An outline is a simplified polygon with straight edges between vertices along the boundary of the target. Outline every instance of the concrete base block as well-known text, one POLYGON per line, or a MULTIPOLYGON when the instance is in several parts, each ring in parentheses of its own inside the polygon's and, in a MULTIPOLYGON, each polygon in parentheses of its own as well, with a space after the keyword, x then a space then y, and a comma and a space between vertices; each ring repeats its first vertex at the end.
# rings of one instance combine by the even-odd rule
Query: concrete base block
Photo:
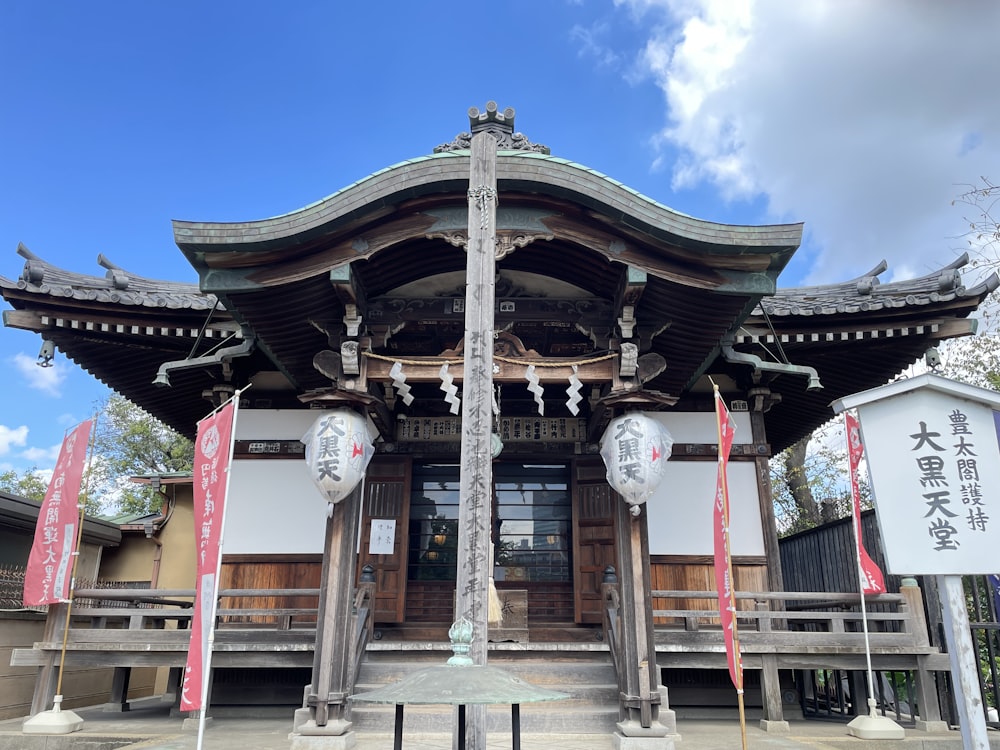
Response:
POLYGON ((312 721, 312 711, 308 708, 299 708, 294 711, 293 720, 292 734, 298 733, 300 727, 311 721, 312 721))
MULTIPOLYGON (((197 732, 199 728, 200 718, 196 716, 189 716, 182 721, 182 731, 192 731, 197 732)), ((211 725, 212 717, 208 716, 205 720, 206 727, 211 725)))
POLYGON ((34 735, 63 735, 72 733, 82 729, 84 722, 82 718, 71 710, 61 710, 57 709, 43 711, 24 721, 22 725, 22 733, 34 735))
POLYGON ((769 733, 780 734, 790 733, 790 726, 788 722, 783 720, 780 721, 761 719, 759 725, 761 730, 769 733))
POLYGON ((887 717, 877 715, 873 713, 869 715, 858 716, 847 725, 849 735, 865 740, 893 740, 905 738, 905 732, 903 728, 887 717))
POLYGON ((680 735, 670 734, 655 736, 626 736, 619 732, 615 732, 612 737, 614 750, 675 750, 676 742, 680 740, 680 735))
POLYGON ((357 734, 351 730, 352 722, 340 720, 318 728, 313 721, 308 721, 298 726, 296 730, 289 734, 290 750, 349 750, 357 746, 357 734))
POLYGON ((661 701, 657 715, 658 722, 666 727, 669 734, 677 734, 676 712, 669 708, 668 689, 665 685, 658 685, 658 691, 661 697, 661 701))
POLYGON ((943 721, 925 721, 921 719, 915 719, 915 728, 917 731, 933 733, 942 733, 949 732, 950 728, 947 722, 943 721))

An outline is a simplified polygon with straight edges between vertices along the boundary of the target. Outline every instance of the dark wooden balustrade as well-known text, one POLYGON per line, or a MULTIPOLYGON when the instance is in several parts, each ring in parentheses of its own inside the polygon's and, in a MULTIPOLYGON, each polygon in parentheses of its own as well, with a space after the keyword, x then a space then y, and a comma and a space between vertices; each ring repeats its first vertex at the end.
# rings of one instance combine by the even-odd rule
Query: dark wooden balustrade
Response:
MULTIPOLYGON (((195 591, 190 589, 79 589, 75 592, 68 632, 65 631, 69 605, 50 605, 43 640, 26 649, 13 649, 11 666, 39 666, 31 715, 51 706, 65 634, 66 666, 111 667, 116 669, 111 703, 125 705, 128 686, 128 670, 134 667, 167 667, 180 670, 186 664, 195 591)), ((317 607, 288 606, 246 607, 247 601, 266 601, 271 604, 287 600, 299 605, 305 597, 318 597, 318 589, 223 589, 219 593, 212 664, 217 667, 310 667, 313 660, 317 607)), ((373 633, 372 611, 374 583, 361 583, 353 601, 354 639, 351 673, 355 681, 363 653, 373 633)))
MULTIPOLYGON (((742 663, 745 670, 760 670, 765 720, 784 721, 778 670, 866 669, 866 649, 859 595, 823 592, 737 592, 737 622, 742 663)), ((940 721, 940 713, 931 672, 949 670, 948 656, 929 644, 920 591, 915 587, 903 587, 903 593, 865 597, 868 640, 874 670, 913 671, 922 721, 940 721)), ((659 668, 728 669, 724 636, 720 626, 716 591, 652 590, 650 594, 654 605, 655 640, 659 668)), ((605 583, 603 589, 605 638, 618 671, 623 634, 619 624, 620 603, 616 583, 605 583)))

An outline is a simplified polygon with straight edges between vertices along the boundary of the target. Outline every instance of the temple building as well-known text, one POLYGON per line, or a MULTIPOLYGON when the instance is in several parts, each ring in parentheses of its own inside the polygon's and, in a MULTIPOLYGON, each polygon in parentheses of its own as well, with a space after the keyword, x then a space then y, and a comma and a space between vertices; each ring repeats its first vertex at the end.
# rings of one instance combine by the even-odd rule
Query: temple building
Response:
MULTIPOLYGON (((469 112, 469 130, 425 155, 379 170, 290 215, 239 223, 174 221, 174 240, 200 277, 198 286, 141 277, 101 256, 104 275, 85 275, 55 267, 21 245, 21 276, 0 279, 5 325, 37 333, 77 365, 180 433, 193 438, 199 418, 241 391, 223 563, 223 586, 284 589, 318 587, 334 559, 356 580, 373 575, 372 633, 359 669, 390 652, 405 660, 405 644, 443 642, 458 609, 478 610, 478 598, 463 602, 463 564, 485 570, 514 617, 478 635, 492 662, 512 654, 584 653, 608 662, 609 637, 646 641, 610 645, 617 687, 598 700, 590 731, 674 730, 657 671, 624 662, 638 654, 662 668, 726 668, 708 619, 695 628, 677 612, 716 606, 703 596, 671 599, 660 594, 713 589, 711 517, 718 455, 713 386, 717 384, 737 426, 730 471, 734 579, 737 592, 783 592, 767 461, 832 418, 831 401, 885 383, 946 339, 975 333, 974 310, 998 284, 996 276, 966 287, 963 258, 921 278, 881 284, 884 262, 858 278, 830 285, 782 289, 779 277, 801 242, 803 224, 731 226, 683 215, 583 165, 555 156, 514 129, 514 113, 491 104, 469 112), (357 539, 345 550, 330 547, 325 505, 304 468, 302 437, 322 409, 348 407, 366 416, 377 448, 359 495, 357 539), (610 419, 629 412, 641 412, 664 424, 674 439, 667 480, 634 516, 609 485, 597 446, 610 419), (470 544, 462 508, 468 494, 463 472, 482 463, 485 444, 490 479, 481 559, 461 559, 470 544), (623 630, 608 629, 608 582, 620 586, 623 630), (472 400, 488 411, 485 427, 467 422, 472 400), (489 250, 476 276, 470 268, 482 247, 489 250), (470 307, 482 308, 479 329, 470 323, 470 307), (489 154, 475 156, 485 134, 489 154)), ((330 715, 364 728, 363 712, 306 692, 307 719, 322 728, 330 715)), ((759 700, 765 721, 781 722, 782 699, 775 683, 759 700)), ((746 657, 747 668, 778 674, 785 667, 767 649, 746 657)), ((910 666, 936 649, 916 643, 902 658, 910 666)), ((178 667, 178 653, 164 651, 162 665, 178 667)), ((309 666, 289 655, 288 667, 309 666)))

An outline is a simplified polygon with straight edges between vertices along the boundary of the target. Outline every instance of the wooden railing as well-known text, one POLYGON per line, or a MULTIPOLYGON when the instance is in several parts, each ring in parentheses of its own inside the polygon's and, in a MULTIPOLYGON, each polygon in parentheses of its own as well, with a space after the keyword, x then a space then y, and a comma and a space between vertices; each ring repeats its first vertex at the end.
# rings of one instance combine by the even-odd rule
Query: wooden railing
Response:
MULTIPOLYGON (((66 666, 114 667, 116 671, 111 702, 125 704, 128 687, 128 671, 133 667, 168 667, 179 670, 186 664, 195 591, 191 589, 88 589, 75 590, 71 621, 67 624, 68 605, 50 605, 43 638, 30 649, 13 649, 11 666, 40 666, 31 711, 32 715, 49 707, 54 694, 59 660, 65 634, 66 666)), ((213 659, 214 666, 257 667, 311 667, 316 635, 317 607, 288 606, 244 607, 246 600, 266 598, 270 603, 319 596, 319 589, 224 589, 219 592, 213 659)), ((361 583, 355 594, 353 605, 355 627, 349 673, 353 690, 364 652, 373 632, 374 583, 361 583)))
MULTIPOLYGON (((831 669, 864 670, 866 663, 860 595, 823 592, 737 592, 737 623, 743 669, 760 670, 765 721, 784 721, 778 673, 780 669, 807 670, 831 669)), ((903 586, 901 593, 865 597, 868 638, 874 669, 914 671, 922 721, 940 721, 940 713, 931 672, 949 670, 947 655, 930 646, 919 588, 903 586)), ((720 626, 718 607, 692 608, 687 603, 715 604, 717 592, 701 591, 652 590, 655 643, 660 668, 727 669, 725 638, 720 626), (657 604, 681 602, 676 608, 656 608, 657 604)), ((605 637, 618 675, 622 635, 619 623, 620 602, 616 583, 603 584, 605 637)))
MULTIPOLYGON (((744 668, 761 671, 766 718, 779 722, 782 714, 778 671, 786 669, 864 669, 865 660, 859 597, 852 594, 737 592, 738 619, 744 668)), ((168 667, 179 670, 184 666, 188 648, 194 591, 190 589, 78 589, 66 641, 68 666, 113 667, 126 678, 117 680, 112 702, 124 701, 129 668, 139 666, 168 667)), ((317 609, 300 605, 320 592, 316 589, 225 589, 220 592, 213 664, 220 667, 312 667, 317 609), (274 605, 260 608, 244 606, 253 601, 274 605), (284 599, 296 606, 280 606, 284 599)), ((936 721, 937 704, 928 672, 948 669, 947 657, 929 645, 919 589, 904 587, 903 593, 865 598, 874 668, 915 671, 923 719, 936 721)), ((715 592, 654 590, 650 593, 657 608, 675 601, 681 606, 653 609, 653 618, 672 625, 658 625, 654 630, 659 667, 726 669, 725 647, 716 607, 690 608, 689 603, 713 604, 715 592)), ((47 709, 51 700, 66 621, 66 605, 51 606, 43 639, 30 649, 14 649, 11 665, 41 667, 31 713, 47 709)), ((373 631, 374 583, 361 584, 354 599, 353 655, 348 674, 353 685, 373 631)), ((617 584, 604 584, 604 639, 620 676, 623 638, 617 584)))

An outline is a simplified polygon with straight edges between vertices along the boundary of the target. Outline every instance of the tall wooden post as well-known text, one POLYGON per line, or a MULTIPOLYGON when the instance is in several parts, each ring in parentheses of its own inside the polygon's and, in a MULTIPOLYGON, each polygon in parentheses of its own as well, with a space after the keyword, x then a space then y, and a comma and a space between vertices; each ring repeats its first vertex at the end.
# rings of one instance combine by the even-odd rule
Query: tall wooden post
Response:
MULTIPOLYGON (((456 588, 456 620, 463 617, 472 623, 474 630, 471 657, 477 665, 486 665, 487 651, 490 521, 492 498, 492 456, 491 452, 495 277, 496 162, 497 141, 489 132, 479 132, 472 137, 470 153, 466 305, 462 410, 462 449, 460 473, 459 541, 456 588)), ((467 717, 466 747, 472 749, 485 747, 485 707, 470 707, 467 717)))
POLYGON ((330 737, 341 737, 343 748, 353 744, 346 736, 351 727, 348 717, 347 695, 350 688, 351 649, 354 643, 351 626, 358 526, 360 516, 362 489, 360 484, 351 494, 333 506, 327 522, 320 592, 312 681, 306 696, 306 708, 297 711, 292 738, 292 749, 315 747, 331 748, 330 737))
POLYGON ((617 728, 624 739, 619 742, 631 748, 649 747, 659 750, 673 750, 676 725, 674 714, 665 704, 665 693, 660 691, 660 676, 656 658, 652 611, 651 580, 648 535, 648 515, 645 506, 637 517, 632 514, 628 505, 619 498, 616 502, 616 529, 620 584, 622 651, 620 682, 626 693, 619 696, 620 720, 617 728))
MULTIPOLYGON (((770 480, 770 455, 758 453, 755 459, 756 478, 767 568, 768 587, 771 592, 783 591, 784 587, 780 561, 780 552, 774 512, 772 490, 770 480)), ((757 386, 750 389, 748 393, 750 404, 751 438, 755 448, 767 446, 767 440, 764 415, 777 400, 769 388, 757 386)))

